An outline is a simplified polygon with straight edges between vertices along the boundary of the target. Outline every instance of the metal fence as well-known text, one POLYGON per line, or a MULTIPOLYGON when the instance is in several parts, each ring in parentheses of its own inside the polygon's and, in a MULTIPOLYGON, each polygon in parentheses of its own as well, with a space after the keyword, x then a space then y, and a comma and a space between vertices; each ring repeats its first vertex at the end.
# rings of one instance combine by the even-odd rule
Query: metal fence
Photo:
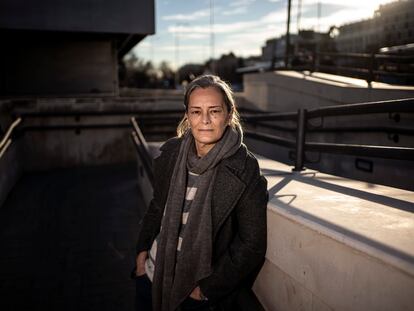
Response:
POLYGON ((295 70, 315 72, 323 72, 358 78, 366 80, 369 84, 374 81, 396 84, 414 85, 414 55, 394 55, 375 53, 345 53, 323 52, 307 53, 289 55, 289 63, 287 67, 282 58, 276 58, 273 62, 276 66, 270 66, 270 70, 276 69, 279 70, 295 70))
MULTIPOLYGON (((312 127, 308 122, 313 119, 342 116, 387 113, 394 118, 399 118, 399 113, 414 113, 414 99, 393 100, 358 104, 339 105, 307 110, 302 108, 296 112, 284 113, 275 113, 251 112, 242 114, 242 120, 249 125, 258 125, 284 131, 296 133, 295 139, 291 139, 257 131, 245 130, 245 136, 289 148, 294 150, 294 170, 303 170, 305 159, 304 154, 308 151, 389 159, 408 160, 414 160, 414 147, 404 147, 331 143, 325 142, 314 142, 307 139, 307 133, 314 132, 333 132, 337 133, 352 132, 384 132, 414 136, 414 128, 374 126, 340 127, 312 127), (278 121, 295 121, 295 126, 287 127, 278 121), (271 123, 262 123, 266 121, 271 123)), ((19 132, 31 131, 74 130, 129 128, 133 128, 132 137, 150 179, 153 180, 152 173, 152 163, 147 144, 139 124, 149 124, 155 127, 161 124, 177 124, 183 111, 179 110, 170 110, 168 111, 113 111, 101 112, 93 111, 79 112, 23 113, 16 115, 16 119, 10 126, 0 143, 0 158, 11 143, 17 127, 19 132), (85 115, 90 116, 121 115, 133 115, 137 115, 131 119, 131 123, 101 124, 78 124, 25 126, 21 124, 23 118, 42 118, 75 116, 75 119, 85 115)))
POLYGON ((311 151, 358 156, 363 156, 388 159, 409 160, 414 161, 414 148, 408 147, 381 146, 375 145, 344 144, 321 142, 311 142, 306 139, 306 135, 308 131, 317 132, 329 131, 342 133, 345 132, 375 132, 386 131, 400 133, 414 136, 414 128, 361 127, 354 127, 350 128, 342 127, 321 128, 317 129, 313 128, 309 125, 309 120, 320 118, 339 116, 360 115, 384 113, 392 114, 405 113, 414 113, 414 99, 403 99, 399 100, 384 101, 367 103, 332 106, 308 110, 304 109, 300 109, 295 113, 266 113, 243 116, 243 120, 249 123, 269 126, 260 122, 267 121, 271 121, 276 124, 279 121, 296 121, 296 128, 289 128, 282 126, 277 127, 278 130, 287 131, 296 131, 296 139, 290 139, 269 134, 260 133, 253 131, 245 131, 246 136, 263 141, 294 149, 295 151, 295 159, 294 170, 301 171, 304 166, 304 152, 311 151))

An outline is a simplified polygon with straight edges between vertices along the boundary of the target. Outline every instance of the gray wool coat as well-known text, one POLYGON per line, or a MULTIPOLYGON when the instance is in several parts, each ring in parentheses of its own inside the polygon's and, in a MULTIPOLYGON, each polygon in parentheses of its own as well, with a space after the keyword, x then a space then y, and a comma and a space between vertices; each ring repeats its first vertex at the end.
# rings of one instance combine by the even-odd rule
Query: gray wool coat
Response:
MULTIPOLYGON (((212 208, 213 256, 212 260, 213 274, 199 282, 200 290, 218 310, 249 310, 260 309, 258 302, 250 289, 264 261, 267 242, 267 232, 266 209, 268 200, 267 185, 266 179, 261 175, 257 160, 242 143, 241 148, 232 156, 221 161, 219 165, 213 190, 212 208)), ((149 250, 159 231, 170 184, 171 177, 181 144, 181 138, 174 138, 169 140, 160 148, 162 154, 154 160, 154 197, 141 223, 137 246, 137 253, 145 250, 149 250)))

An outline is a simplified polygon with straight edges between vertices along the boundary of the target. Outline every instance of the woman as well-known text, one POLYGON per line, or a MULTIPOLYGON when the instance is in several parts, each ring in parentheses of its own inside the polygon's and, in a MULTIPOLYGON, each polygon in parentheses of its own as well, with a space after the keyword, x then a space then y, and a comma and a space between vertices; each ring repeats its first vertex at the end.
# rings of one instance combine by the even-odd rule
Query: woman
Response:
POLYGON ((193 80, 188 86, 184 98, 185 114, 177 129, 178 137, 169 140, 160 149, 162 154, 154 160, 154 197, 142 221, 137 246, 136 270, 137 288, 137 310, 151 310, 151 301, 153 310, 236 310, 246 303, 239 303, 248 296, 253 282, 263 263, 266 247, 266 226, 267 184, 259 169, 257 161, 243 143, 243 136, 231 89, 218 76, 204 75, 193 80))

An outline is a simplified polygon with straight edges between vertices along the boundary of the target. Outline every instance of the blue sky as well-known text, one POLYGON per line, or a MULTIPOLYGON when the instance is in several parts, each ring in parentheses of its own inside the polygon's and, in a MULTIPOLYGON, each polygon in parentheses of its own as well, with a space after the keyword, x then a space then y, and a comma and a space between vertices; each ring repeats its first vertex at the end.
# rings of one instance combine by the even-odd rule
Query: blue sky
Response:
MULTIPOLYGON (((138 57, 158 64, 163 60, 168 61, 172 67, 186 63, 200 63, 211 57, 212 53, 217 57, 224 53, 232 52, 239 56, 260 55, 262 47, 267 39, 278 36, 286 32, 287 8, 287 0, 156 0, 156 34, 146 38, 132 50, 138 57), (214 13, 214 52, 210 47, 210 1, 213 1, 214 13)), ((302 7, 299 28, 304 29, 311 29, 325 31, 332 25, 339 25, 372 17, 374 11, 380 4, 391 2, 391 0, 302 0, 302 7), (321 17, 318 21, 318 2, 320 2, 321 17)), ((297 32, 298 0, 292 0, 291 19, 291 32, 297 32)))

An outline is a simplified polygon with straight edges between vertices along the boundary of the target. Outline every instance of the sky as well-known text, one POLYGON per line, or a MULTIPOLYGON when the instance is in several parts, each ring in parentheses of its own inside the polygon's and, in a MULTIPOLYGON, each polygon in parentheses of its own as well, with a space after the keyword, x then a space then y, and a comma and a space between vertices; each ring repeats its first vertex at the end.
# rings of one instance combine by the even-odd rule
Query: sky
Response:
MULTIPOLYGON (((267 39, 277 37, 286 33, 287 9, 288 0, 155 0, 156 34, 147 37, 136 46, 132 51, 137 57, 147 61, 151 61, 157 65, 162 61, 167 61, 173 68, 188 63, 201 63, 212 57, 217 58, 221 55, 232 52, 237 56, 247 57, 261 54, 261 49, 267 39), (213 8, 213 21, 214 45, 211 45, 210 10, 211 3, 213 8)), ((299 2, 302 2, 301 16, 299 20, 299 28, 326 31, 333 25, 338 26, 351 22, 371 18, 380 4, 391 2, 393 0, 292 0, 291 9, 291 21, 290 25, 291 33, 297 33, 298 25, 298 12, 299 2), (320 10, 320 17, 318 20, 318 2, 320 10)))

